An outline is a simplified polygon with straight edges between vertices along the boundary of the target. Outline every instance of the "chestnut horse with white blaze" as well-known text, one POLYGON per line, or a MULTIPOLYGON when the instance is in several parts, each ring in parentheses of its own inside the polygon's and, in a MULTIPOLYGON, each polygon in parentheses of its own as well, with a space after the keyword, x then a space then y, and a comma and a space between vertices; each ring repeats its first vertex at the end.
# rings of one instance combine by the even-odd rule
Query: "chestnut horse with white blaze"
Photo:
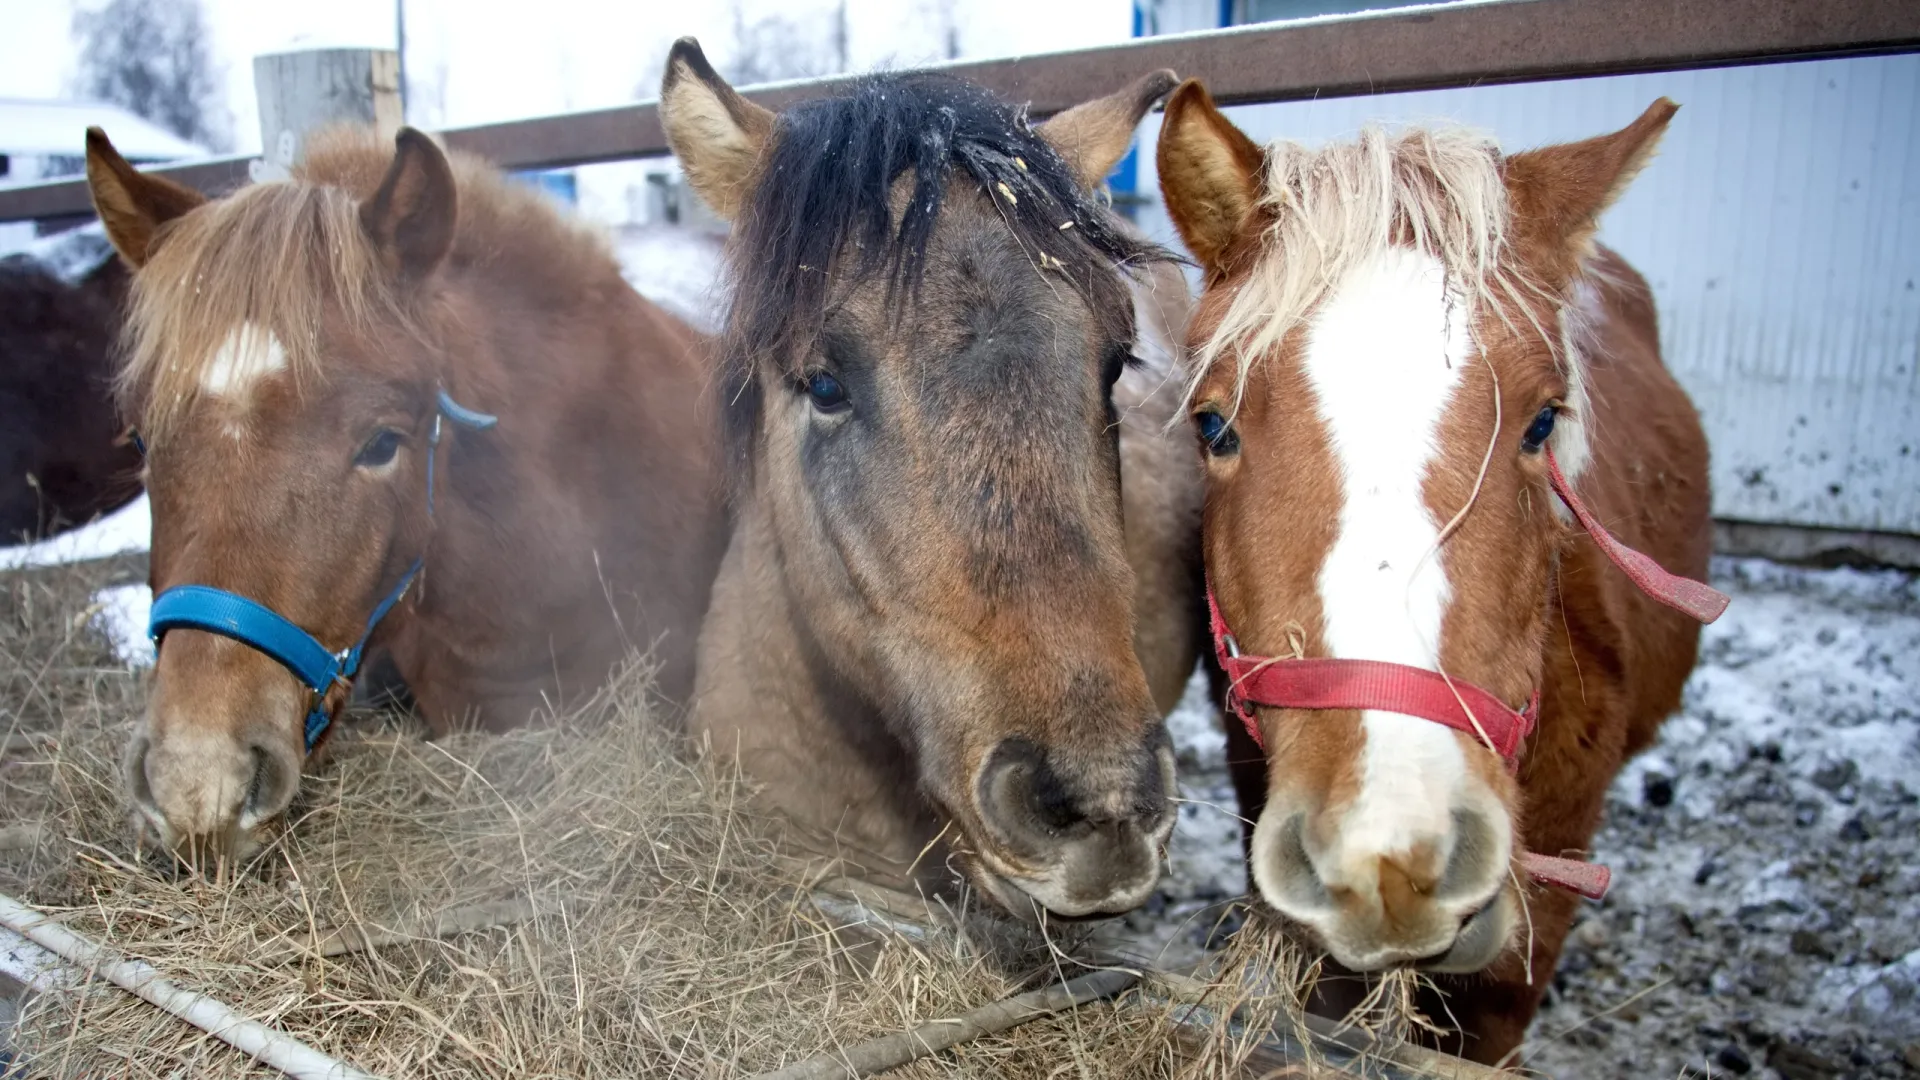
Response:
MULTIPOLYGON (((1168 211, 1207 276, 1190 335, 1195 357, 1189 399, 1208 473, 1203 541, 1230 704, 1247 722, 1229 746, 1252 834, 1250 873, 1264 899, 1351 972, 1418 964, 1446 997, 1423 1001, 1428 1017, 1460 1025, 1440 1044, 1477 1060, 1496 1061, 1517 1048, 1551 976, 1576 906, 1573 891, 1604 892, 1605 871, 1566 859, 1590 845, 1610 780, 1676 707, 1696 654, 1699 620, 1717 616, 1726 599, 1692 580, 1706 571, 1710 540, 1707 447, 1693 406, 1662 364, 1648 286, 1617 256, 1593 243, 1598 218, 1650 156, 1676 107, 1663 99, 1618 134, 1512 155, 1462 129, 1413 129, 1310 150, 1292 143, 1256 146, 1190 81, 1170 98, 1157 158, 1168 211)), ((1354 1004, 1364 980, 1333 982, 1320 1007, 1354 1004)))
POLYGON ((692 727, 763 785, 766 803, 866 869, 945 888, 953 860, 981 890, 1019 915, 1085 916, 1130 910, 1153 890, 1172 823, 1173 753, 1164 723, 1204 641, 1198 545, 1199 474, 1188 447, 1155 425, 1179 415, 1177 372, 1135 362, 1136 317, 1123 268, 1183 316, 1186 286, 1159 250, 1125 233, 1093 192, 1127 149, 1140 116, 1176 82, 1164 71, 1037 125, 974 85, 938 76, 886 75, 859 80, 843 93, 775 114, 735 93, 688 38, 672 50, 660 100, 663 124, 696 192, 733 225, 721 390, 735 462, 737 524, 702 635, 692 727))
POLYGON ((365 131, 319 134, 290 178, 211 199, 131 168, 97 129, 88 134, 88 174, 95 204, 118 251, 135 270, 120 387, 124 408, 144 438, 154 523, 151 560, 157 664, 148 712, 129 749, 125 771, 138 828, 193 861, 244 858, 294 797, 307 756, 323 743, 368 648, 386 652, 434 731, 470 724, 498 730, 599 686, 630 647, 654 648, 662 694, 684 702, 692 687, 694 646, 726 535, 719 446, 704 412, 708 377, 696 333, 631 291, 603 241, 482 161, 444 153, 425 135, 403 128, 390 148, 365 131))

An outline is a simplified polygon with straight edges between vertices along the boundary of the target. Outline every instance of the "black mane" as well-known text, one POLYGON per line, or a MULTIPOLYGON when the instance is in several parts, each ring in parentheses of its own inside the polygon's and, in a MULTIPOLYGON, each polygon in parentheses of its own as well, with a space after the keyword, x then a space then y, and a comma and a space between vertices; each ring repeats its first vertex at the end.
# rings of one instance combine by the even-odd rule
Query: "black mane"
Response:
POLYGON ((1036 265, 1055 270, 1084 295, 1111 266, 1173 257, 1160 247, 1122 231, 1101 201, 1081 187, 1067 161, 1028 124, 1024 107, 1009 106, 974 84, 930 74, 887 74, 864 77, 841 95, 805 103, 780 113, 759 184, 738 223, 731 263, 732 304, 724 348, 729 428, 751 427, 757 410, 752 381, 755 358, 794 356, 813 344, 829 302, 830 269, 852 249, 853 264, 838 267, 855 281, 886 274, 889 305, 897 316, 917 297, 929 244, 953 175, 967 178, 985 194, 1036 265), (900 221, 895 222, 890 198, 895 179, 912 173, 913 195, 900 221))

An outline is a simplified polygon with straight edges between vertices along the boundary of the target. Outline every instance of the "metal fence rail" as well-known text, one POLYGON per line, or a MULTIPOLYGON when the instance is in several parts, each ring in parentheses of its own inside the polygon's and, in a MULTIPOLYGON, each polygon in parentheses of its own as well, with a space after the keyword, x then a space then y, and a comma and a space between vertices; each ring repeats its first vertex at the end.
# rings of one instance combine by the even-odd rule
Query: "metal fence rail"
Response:
MULTIPOLYGON (((1017 58, 950 64, 940 69, 973 80, 1009 99, 1029 102, 1038 117, 1118 87, 1142 72, 1162 67, 1205 79, 1217 101, 1233 104, 1920 50, 1920 4, 1910 0, 1500 0, 1491 3, 1424 8, 1143 39, 1126 44, 1017 58)), ((655 102, 447 130, 445 143, 517 169, 552 168, 667 154, 655 102)), ((91 211, 84 181, 70 180, 0 190, 0 222, 91 211)), ((238 156, 156 168, 155 172, 207 192, 223 191, 245 181, 247 157, 238 156)), ((775 110, 827 92, 849 80, 848 76, 753 87, 746 96, 775 110)))

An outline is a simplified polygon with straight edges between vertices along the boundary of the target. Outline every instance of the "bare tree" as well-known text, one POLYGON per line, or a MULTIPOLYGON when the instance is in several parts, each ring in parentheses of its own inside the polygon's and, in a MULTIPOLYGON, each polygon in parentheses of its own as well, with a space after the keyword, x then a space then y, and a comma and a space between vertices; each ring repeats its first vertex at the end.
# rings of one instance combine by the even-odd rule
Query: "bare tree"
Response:
POLYGON ((230 146, 230 121, 226 115, 204 11, 199 0, 109 0, 102 6, 76 9, 71 26, 80 51, 77 91, 82 95, 124 107, 183 138, 218 151, 230 146))
POLYGON ((956 0, 928 0, 924 9, 927 17, 938 37, 938 48, 943 59, 954 60, 961 56, 960 31, 956 0))
POLYGON ((834 74, 848 69, 845 4, 843 0, 832 14, 822 18, 802 20, 776 14, 748 23, 743 3, 736 0, 732 7, 734 47, 729 63, 717 65, 732 83, 739 85, 834 74))

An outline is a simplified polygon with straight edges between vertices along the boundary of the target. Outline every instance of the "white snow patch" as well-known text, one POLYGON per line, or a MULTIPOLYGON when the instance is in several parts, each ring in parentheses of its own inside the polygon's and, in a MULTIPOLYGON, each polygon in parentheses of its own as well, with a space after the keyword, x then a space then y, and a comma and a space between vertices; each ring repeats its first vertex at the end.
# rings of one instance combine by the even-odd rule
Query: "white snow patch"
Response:
POLYGON ((1698 1063, 1706 1024, 1738 1042, 1745 1019, 1780 1038, 1868 1038, 1896 1046, 1920 1039, 1920 966, 1911 865, 1913 801, 1920 792, 1920 577, 1903 571, 1815 570, 1750 559, 1715 558, 1711 580, 1734 598, 1724 617, 1702 631, 1699 663, 1687 686, 1681 711, 1667 721, 1650 751, 1624 768, 1609 792, 1609 820, 1595 840, 1595 858, 1615 867, 1615 889, 1604 904, 1581 909, 1592 944, 1570 948, 1563 1005, 1542 1012, 1536 1039, 1648 993, 1648 1008, 1636 1018, 1614 1015, 1611 1034, 1589 1033, 1585 1041, 1538 1042, 1529 1063, 1549 1075, 1590 1075, 1583 1062, 1633 1054, 1636 1075, 1673 1075, 1683 1057, 1698 1063))
POLYGON ((0 548, 0 570, 42 567, 87 561, 124 553, 150 550, 152 523, 149 498, 144 493, 125 506, 98 520, 46 540, 0 548))
POLYGON ((49 993, 70 986, 82 975, 68 967, 60 957, 8 928, 0 927, 0 971, 36 993, 49 993))
POLYGON ((1807 905, 1805 884, 1793 876, 1793 865, 1790 860, 1780 859, 1768 864, 1742 887, 1738 899, 1740 908, 1759 911, 1772 910, 1803 911, 1807 905))
POLYGON ((1884 1031, 1897 1038, 1920 1039, 1920 949, 1916 949, 1890 963, 1877 967, 1835 968, 1825 972, 1814 988, 1814 1001, 1830 1015, 1843 1016, 1857 1023, 1884 1031))
POLYGON ((1728 770, 1754 746, 1775 742, 1798 773, 1811 773, 1825 756, 1851 759, 1863 779, 1913 787, 1920 776, 1920 705, 1912 694, 1920 676, 1920 583, 1898 571, 1806 570, 1753 559, 1719 560, 1717 576, 1731 577, 1737 599, 1720 621, 1702 630, 1700 665, 1687 688, 1684 716, 1668 723, 1661 743, 1687 745, 1693 765, 1728 770))
POLYGON ((117 656, 130 667, 150 667, 155 663, 156 651, 147 633, 152 604, 152 591, 146 584, 126 584, 103 588, 94 594, 93 603, 99 609, 95 617, 95 624, 109 639, 117 656))
POLYGON ((70 285, 78 284, 116 254, 101 224, 97 222, 27 242, 19 248, 19 252, 39 262, 55 275, 70 285))

